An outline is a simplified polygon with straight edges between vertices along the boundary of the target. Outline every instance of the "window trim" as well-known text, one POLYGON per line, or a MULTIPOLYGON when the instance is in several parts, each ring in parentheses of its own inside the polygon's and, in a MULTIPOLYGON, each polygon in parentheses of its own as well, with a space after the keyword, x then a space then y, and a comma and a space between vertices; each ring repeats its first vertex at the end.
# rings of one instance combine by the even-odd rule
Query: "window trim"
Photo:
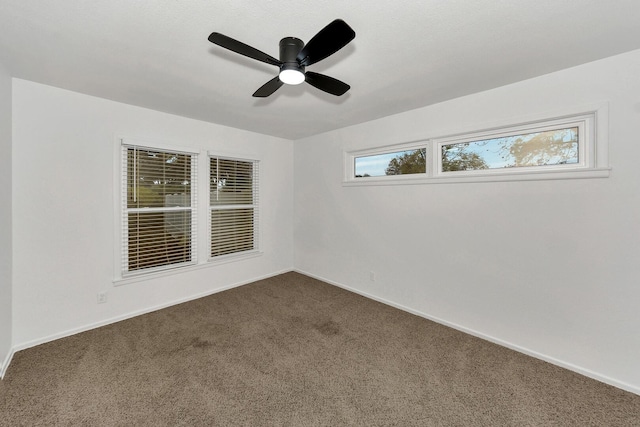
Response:
POLYGON ((546 180, 590 178, 607 178, 611 172, 608 163, 608 103, 600 103, 573 109, 553 116, 553 118, 531 117, 516 124, 501 124, 489 127, 482 130, 451 134, 444 136, 368 149, 343 152, 344 173, 342 186, 399 185, 484 182, 546 180), (579 125, 582 132, 579 143, 579 162, 572 164, 488 169, 468 171, 441 171, 442 166, 441 151, 442 146, 456 143, 471 142, 498 136, 530 133, 546 129, 557 129, 579 125), (415 174, 367 177, 355 177, 355 158, 408 150, 426 147, 427 174, 415 174))

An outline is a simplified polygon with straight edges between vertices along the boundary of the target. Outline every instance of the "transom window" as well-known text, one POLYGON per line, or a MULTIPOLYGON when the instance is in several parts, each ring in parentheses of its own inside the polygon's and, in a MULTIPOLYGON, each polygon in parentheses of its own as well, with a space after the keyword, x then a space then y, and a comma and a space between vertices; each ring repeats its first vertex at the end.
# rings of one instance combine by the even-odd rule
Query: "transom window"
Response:
POLYGON ((441 140, 436 143, 439 153, 438 159, 439 173, 458 173, 468 171, 495 171, 519 172, 513 169, 543 170, 551 167, 567 169, 586 166, 587 148, 589 140, 589 129, 592 125, 588 117, 583 120, 550 126, 535 126, 529 129, 516 129, 482 135, 460 138, 449 138, 441 140))
POLYGON ((577 164, 579 156, 578 149, 579 127, 572 127, 501 137, 458 143, 441 145, 442 172, 507 168, 514 167, 531 167, 567 164, 577 164))
POLYGON ((579 178, 608 176, 606 128, 606 108, 602 107, 592 112, 567 116, 563 118, 544 120, 523 125, 511 126, 496 129, 391 146, 345 153, 345 185, 372 185, 514 180, 579 178), (596 147, 596 137, 600 138, 596 147))

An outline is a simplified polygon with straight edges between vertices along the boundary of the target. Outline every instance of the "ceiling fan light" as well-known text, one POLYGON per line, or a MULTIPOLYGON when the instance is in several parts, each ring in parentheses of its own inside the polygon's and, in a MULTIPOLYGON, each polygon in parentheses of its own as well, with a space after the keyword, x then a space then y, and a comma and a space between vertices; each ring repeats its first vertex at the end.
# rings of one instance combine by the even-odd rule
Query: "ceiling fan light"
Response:
POLYGON ((298 70, 292 69, 283 69, 279 74, 279 78, 283 83, 291 85, 297 85, 302 83, 305 81, 305 77, 304 73, 298 70))

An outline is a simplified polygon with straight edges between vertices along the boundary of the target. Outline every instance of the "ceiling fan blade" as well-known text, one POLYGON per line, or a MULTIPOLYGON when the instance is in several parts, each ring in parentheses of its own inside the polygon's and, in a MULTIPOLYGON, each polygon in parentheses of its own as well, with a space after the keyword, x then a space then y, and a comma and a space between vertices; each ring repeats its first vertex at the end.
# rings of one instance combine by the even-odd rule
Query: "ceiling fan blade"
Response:
POLYGON ((307 66, 322 60, 336 52, 345 46, 355 38, 355 31, 341 19, 336 19, 321 30, 306 44, 298 54, 296 60, 303 66, 307 66))
POLYGON ((267 97, 272 94, 284 84, 279 78, 279 76, 277 76, 270 80, 258 89, 253 95, 253 97, 267 97))
POLYGON ((340 96, 347 92, 350 88, 349 85, 341 81, 331 77, 317 73, 309 71, 305 73, 306 82, 319 89, 325 92, 329 93, 333 95, 340 96))
POLYGON ((275 58, 261 51, 229 37, 214 31, 208 38, 209 41, 222 47, 248 57, 254 59, 276 66, 281 66, 282 62, 275 58))

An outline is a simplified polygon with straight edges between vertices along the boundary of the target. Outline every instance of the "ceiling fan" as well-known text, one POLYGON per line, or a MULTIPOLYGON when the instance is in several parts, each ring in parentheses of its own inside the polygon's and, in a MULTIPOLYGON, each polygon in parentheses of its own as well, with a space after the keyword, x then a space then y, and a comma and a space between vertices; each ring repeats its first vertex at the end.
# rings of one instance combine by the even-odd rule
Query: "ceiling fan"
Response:
POLYGON ((214 32, 207 38, 210 42, 245 56, 280 67, 279 75, 270 80, 258 89, 252 96, 256 97, 266 97, 272 94, 284 84, 296 85, 305 81, 318 89, 336 96, 341 96, 350 89, 349 85, 337 79, 321 74, 309 71, 305 71, 305 67, 320 61, 337 52, 355 38, 355 32, 342 19, 336 19, 321 30, 305 45, 302 40, 294 37, 285 37, 280 42, 280 59, 275 58, 250 46, 222 34, 214 32))

